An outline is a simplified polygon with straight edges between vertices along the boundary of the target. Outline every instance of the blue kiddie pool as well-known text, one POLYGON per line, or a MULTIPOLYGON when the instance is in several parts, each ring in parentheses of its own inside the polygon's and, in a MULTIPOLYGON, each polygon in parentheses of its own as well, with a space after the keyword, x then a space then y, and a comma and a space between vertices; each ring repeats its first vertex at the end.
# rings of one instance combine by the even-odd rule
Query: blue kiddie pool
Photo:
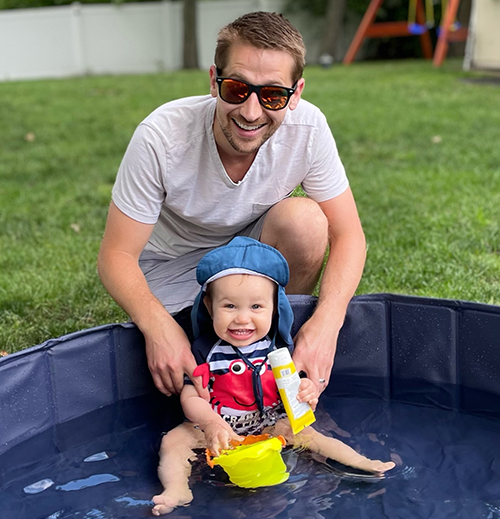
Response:
MULTIPOLYGON (((378 519, 435 518, 492 519, 500 517, 500 307, 466 302, 380 294, 353 298, 341 334, 332 378, 316 412, 318 428, 340 439, 371 458, 396 461, 396 467, 383 478, 372 478, 309 453, 286 448, 282 454, 291 476, 281 485, 250 490, 234 487, 220 467, 209 468, 201 454, 193 463, 191 482, 194 498, 192 505, 174 510, 168 518, 356 518, 378 519)), ((151 517, 151 497, 162 490, 156 474, 160 434, 184 420, 177 397, 166 398, 154 388, 146 363, 143 336, 132 323, 103 326, 68 335, 6 357, 0 361, 0 518, 5 519, 110 519, 151 517)), ((294 333, 311 313, 316 301, 314 297, 290 296, 295 316, 294 333)))

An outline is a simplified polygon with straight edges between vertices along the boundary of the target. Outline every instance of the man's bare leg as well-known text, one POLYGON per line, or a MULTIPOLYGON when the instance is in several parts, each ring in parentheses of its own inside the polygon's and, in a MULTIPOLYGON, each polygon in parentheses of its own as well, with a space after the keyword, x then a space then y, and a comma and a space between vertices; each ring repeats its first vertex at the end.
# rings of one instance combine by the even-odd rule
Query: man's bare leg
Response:
POLYGON ((288 419, 282 419, 274 427, 273 434, 277 435, 279 434, 283 435, 288 443, 296 447, 304 448, 321 455, 339 462, 345 465, 361 469, 368 472, 377 473, 383 473, 395 467, 395 462, 383 462, 379 460, 372 460, 360 454, 349 446, 337 439, 323 435, 315 430, 311 426, 306 428, 296 435, 293 435, 288 419))
POLYGON ((286 288, 287 294, 311 294, 315 288, 320 275, 328 242, 328 224, 325 216, 318 204, 309 198, 301 197, 290 197, 281 201, 270 209, 265 219, 260 239, 264 243, 272 246, 279 250, 287 260, 290 270, 290 280, 286 288))
POLYGON ((206 447, 204 433, 192 423, 185 422, 167 433, 163 438, 160 449, 160 460, 158 470, 159 478, 164 488, 162 493, 153 497, 154 506, 152 510, 153 515, 157 516, 169 513, 176 507, 186 505, 192 501, 193 496, 188 484, 191 471, 191 461, 195 455, 193 449, 206 447))

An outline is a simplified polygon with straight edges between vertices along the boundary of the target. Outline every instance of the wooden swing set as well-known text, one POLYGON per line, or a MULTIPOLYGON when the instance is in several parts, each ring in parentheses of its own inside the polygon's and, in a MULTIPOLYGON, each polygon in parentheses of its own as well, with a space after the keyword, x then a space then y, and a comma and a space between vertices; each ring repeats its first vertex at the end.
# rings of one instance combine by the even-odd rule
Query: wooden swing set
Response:
POLYGON ((442 0, 442 9, 443 13, 438 31, 438 37, 435 51, 433 52, 429 29, 435 26, 433 0, 425 0, 425 8, 423 0, 409 0, 408 21, 382 22, 375 23, 376 15, 385 0, 371 0, 344 58, 343 63, 347 65, 352 63, 364 40, 368 38, 377 38, 411 36, 419 36, 423 55, 427 59, 433 59, 434 67, 439 67, 445 59, 448 50, 449 42, 464 41, 467 37, 467 28, 460 27, 456 20, 460 0, 442 0))

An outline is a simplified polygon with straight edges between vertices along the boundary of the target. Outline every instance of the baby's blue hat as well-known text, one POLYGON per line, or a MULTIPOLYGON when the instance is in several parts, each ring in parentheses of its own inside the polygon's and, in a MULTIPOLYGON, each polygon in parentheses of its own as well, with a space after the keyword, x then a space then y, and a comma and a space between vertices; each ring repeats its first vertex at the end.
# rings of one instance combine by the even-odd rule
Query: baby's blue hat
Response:
POLYGON ((198 282, 202 287, 194 302, 191 315, 194 337, 197 338, 200 334, 200 330, 205 323, 211 322, 208 312, 202 301, 206 291, 206 286, 211 282, 220 277, 233 274, 243 274, 260 275, 268 278, 277 283, 277 323, 279 335, 287 345, 291 346, 293 342, 291 336, 291 329, 293 321, 293 312, 284 289, 289 280, 289 268, 286 260, 280 252, 274 248, 251 238, 239 236, 231 240, 227 245, 216 248, 206 254, 199 263, 196 272, 198 282))

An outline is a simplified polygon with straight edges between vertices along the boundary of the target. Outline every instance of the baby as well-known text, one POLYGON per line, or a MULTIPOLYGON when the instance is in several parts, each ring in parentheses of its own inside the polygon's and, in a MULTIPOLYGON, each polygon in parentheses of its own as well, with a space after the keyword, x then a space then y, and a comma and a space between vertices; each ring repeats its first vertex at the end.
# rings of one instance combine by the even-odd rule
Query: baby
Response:
MULTIPOLYGON (((197 278, 202 288, 193 305, 192 321, 195 340, 191 348, 199 366, 194 370, 194 376, 202 376, 203 385, 210 389, 210 402, 201 398, 188 378, 180 396, 183 410, 188 420, 167 433, 162 440, 158 472, 164 491, 152 499, 155 504, 152 513, 157 516, 171 512, 175 507, 189 504, 193 498, 188 482, 191 471, 190 461, 195 457, 193 449, 208 448, 215 455, 230 447, 230 440, 242 441, 244 435, 265 433, 284 436, 288 444, 307 449, 350 466, 374 473, 382 473, 393 468, 395 463, 368 459, 340 441, 319 433, 310 426, 294 436, 283 407, 267 357, 270 352, 279 347, 294 348, 290 333, 294 315, 284 290, 290 276, 286 259, 276 249, 247 237, 236 237, 228 245, 212 250, 200 262, 197 269, 197 278)), ((311 380, 302 378, 297 400, 309 403, 314 410, 318 402, 318 390, 311 380)))

